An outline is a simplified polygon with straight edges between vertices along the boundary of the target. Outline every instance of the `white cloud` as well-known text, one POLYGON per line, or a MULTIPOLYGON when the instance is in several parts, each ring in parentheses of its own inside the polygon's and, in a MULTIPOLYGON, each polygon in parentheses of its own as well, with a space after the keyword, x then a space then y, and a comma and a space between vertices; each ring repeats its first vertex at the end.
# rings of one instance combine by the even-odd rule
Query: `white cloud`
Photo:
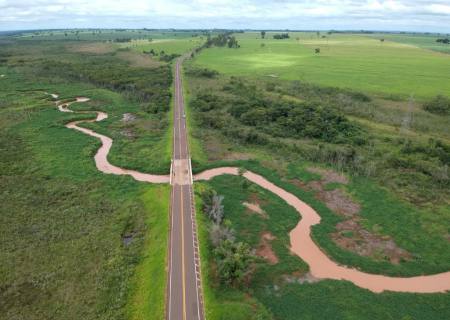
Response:
POLYGON ((430 30, 450 31, 450 0, 324 0, 306 1, 284 0, 114 0, 0 0, 0 29, 67 27, 170 27, 178 28, 213 27, 240 28, 255 28, 328 29, 332 28, 349 29, 397 29, 424 30, 424 27, 430 30), (441 17, 436 20, 436 14, 441 17))

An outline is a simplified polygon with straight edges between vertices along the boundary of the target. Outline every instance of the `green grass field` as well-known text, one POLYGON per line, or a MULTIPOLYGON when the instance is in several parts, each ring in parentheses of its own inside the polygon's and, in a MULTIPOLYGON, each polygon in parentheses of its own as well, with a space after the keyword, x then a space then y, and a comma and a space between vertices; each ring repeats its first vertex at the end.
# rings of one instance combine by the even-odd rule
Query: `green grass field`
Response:
POLYGON ((333 34, 324 39, 318 38, 315 33, 290 33, 290 39, 284 40, 276 40, 272 38, 273 33, 267 33, 265 40, 261 39, 259 33, 249 32, 235 35, 242 48, 231 50, 227 48, 213 48, 202 52, 196 59, 196 65, 216 70, 224 74, 238 76, 250 76, 254 78, 269 79, 274 77, 286 80, 296 80, 328 86, 336 86, 385 95, 392 94, 406 96, 413 95, 418 98, 433 96, 439 93, 448 95, 450 88, 450 56, 437 52, 389 41, 382 43, 378 40, 361 35, 333 34), (321 54, 315 54, 315 48, 320 48, 321 54))
POLYGON ((372 38, 379 39, 385 39, 385 41, 389 41, 401 43, 422 48, 446 53, 450 53, 450 45, 448 44, 437 43, 435 39, 442 38, 446 38, 446 35, 435 35, 413 34, 374 34, 369 36, 372 38))
POLYGON ((121 47, 128 47, 135 51, 140 52, 153 50, 159 54, 162 50, 167 54, 181 54, 189 51, 200 45, 204 41, 198 37, 192 37, 194 38, 170 39, 156 39, 150 42, 145 40, 134 40, 130 43, 122 44, 121 47))

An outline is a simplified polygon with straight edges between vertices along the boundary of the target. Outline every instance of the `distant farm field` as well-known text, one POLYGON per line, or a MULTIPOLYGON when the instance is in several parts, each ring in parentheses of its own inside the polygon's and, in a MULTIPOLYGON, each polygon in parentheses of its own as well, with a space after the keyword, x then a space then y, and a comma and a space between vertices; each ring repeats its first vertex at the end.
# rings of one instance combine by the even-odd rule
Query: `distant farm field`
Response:
POLYGON ((267 79, 274 78, 285 80, 298 80, 328 86, 335 86, 384 95, 400 95, 405 97, 412 95, 419 98, 433 96, 440 93, 447 94, 450 90, 450 55, 392 41, 382 42, 378 39, 360 35, 301 33, 290 32, 290 38, 282 40, 273 39, 274 33, 267 33, 265 39, 261 39, 260 33, 250 32, 236 35, 237 39, 241 47, 237 49, 221 48, 215 47, 201 52, 195 61, 197 65, 216 70, 224 74, 239 76, 263 77, 267 79), (315 48, 320 48, 320 53, 315 53, 315 48))

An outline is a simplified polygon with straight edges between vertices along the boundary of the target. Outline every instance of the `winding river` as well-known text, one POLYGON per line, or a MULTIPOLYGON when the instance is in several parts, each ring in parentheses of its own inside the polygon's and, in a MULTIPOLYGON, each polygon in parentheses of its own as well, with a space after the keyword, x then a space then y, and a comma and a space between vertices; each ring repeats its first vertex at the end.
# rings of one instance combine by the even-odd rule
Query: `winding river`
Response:
MULTIPOLYGON (((290 232, 291 250, 309 265, 310 272, 315 278, 324 279, 344 280, 349 281, 358 286, 377 293, 384 291, 410 292, 417 293, 432 293, 450 291, 450 271, 433 275, 418 276, 405 278, 401 277, 392 277, 366 273, 353 268, 339 265, 328 257, 317 245, 312 239, 310 234, 312 226, 320 223, 321 218, 313 208, 292 194, 272 183, 260 175, 247 170, 243 175, 246 179, 277 195, 300 213, 301 218, 296 227, 290 232)), ((153 183, 169 183, 170 179, 169 175, 154 175, 117 167, 108 162, 107 157, 112 145, 113 140, 92 130, 77 125, 84 122, 96 122, 104 120, 109 116, 105 113, 98 111, 80 111, 79 113, 97 113, 94 119, 74 121, 66 124, 67 128, 74 129, 98 139, 103 143, 94 157, 97 169, 105 174, 128 175, 139 181, 153 183)), ((220 175, 239 175, 239 167, 222 167, 204 171, 194 176, 195 181, 208 180, 220 175)), ((78 97, 70 102, 64 102, 56 101, 57 108, 62 112, 74 112, 68 107, 75 102, 87 102, 88 98, 78 97)), ((55 100, 59 97, 55 94, 50 94, 55 100)))

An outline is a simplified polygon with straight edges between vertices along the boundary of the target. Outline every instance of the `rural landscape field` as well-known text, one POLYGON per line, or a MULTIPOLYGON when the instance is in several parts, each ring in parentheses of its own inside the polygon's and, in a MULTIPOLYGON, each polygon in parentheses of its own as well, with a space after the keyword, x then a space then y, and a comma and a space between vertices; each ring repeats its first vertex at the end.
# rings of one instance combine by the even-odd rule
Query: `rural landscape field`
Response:
MULTIPOLYGON (((249 14, 248 27, 218 28, 228 9, 203 12, 210 2, 197 5, 180 5, 181 11, 170 19, 159 12, 151 28, 124 27, 146 8, 129 4, 130 14, 116 4, 110 8, 111 16, 97 15, 102 27, 73 27, 96 16, 68 7, 78 18, 61 19, 64 29, 47 23, 42 17, 60 9, 51 7, 37 19, 40 29, 13 19, 13 6, 6 3, 0 17, 0 81, 0 319, 266 320, 337 319, 450 319, 450 59, 449 29, 422 29, 417 24, 398 31, 393 27, 348 27, 286 28, 277 20, 269 20, 271 27, 253 27, 256 9, 249 14), (197 10, 213 27, 186 27, 197 10)), ((443 3, 441 18, 450 19, 450 7, 443 3)), ((292 7, 285 3, 286 17, 294 16, 292 7)), ((405 23, 422 19, 403 17, 405 23)))

